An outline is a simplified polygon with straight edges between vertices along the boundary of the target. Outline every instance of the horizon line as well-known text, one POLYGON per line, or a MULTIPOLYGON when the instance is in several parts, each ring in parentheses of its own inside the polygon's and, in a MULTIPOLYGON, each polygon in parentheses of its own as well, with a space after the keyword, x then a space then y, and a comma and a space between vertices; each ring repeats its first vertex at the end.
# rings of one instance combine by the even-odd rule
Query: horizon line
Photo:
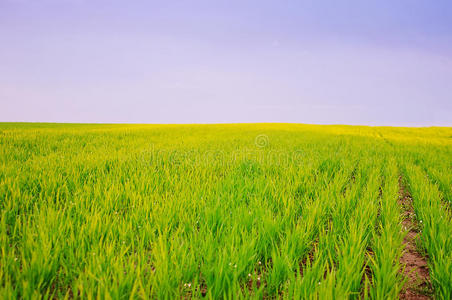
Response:
POLYGON ((402 126, 394 125, 379 125, 357 124, 331 123, 324 124, 314 123, 283 122, 236 122, 200 123, 152 123, 130 122, 59 122, 37 121, 12 121, 14 122, 6 121, 0 121, 0 125, 7 124, 42 124, 69 125, 150 125, 171 126, 178 125, 182 126, 197 125, 201 126, 218 125, 290 125, 319 126, 336 126, 359 127, 378 127, 401 128, 451 128, 452 130, 452 125, 430 125, 418 126, 400 125, 402 126))

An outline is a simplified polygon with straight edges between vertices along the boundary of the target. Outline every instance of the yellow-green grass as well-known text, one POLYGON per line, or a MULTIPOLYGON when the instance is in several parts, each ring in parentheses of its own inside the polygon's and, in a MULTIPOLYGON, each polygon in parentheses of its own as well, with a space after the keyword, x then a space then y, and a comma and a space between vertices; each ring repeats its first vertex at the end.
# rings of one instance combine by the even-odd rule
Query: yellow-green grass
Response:
POLYGON ((0 298, 152 298, 163 299, 186 298, 308 298, 335 299, 352 298, 397 299, 405 281, 399 260, 403 250, 402 208, 398 205, 399 175, 406 182, 413 197, 413 204, 420 232, 419 249, 427 258, 434 295, 439 299, 450 299, 452 294, 452 225, 451 220, 452 128, 411 128, 277 124, 179 125, 47 124, 0 123, 0 298))

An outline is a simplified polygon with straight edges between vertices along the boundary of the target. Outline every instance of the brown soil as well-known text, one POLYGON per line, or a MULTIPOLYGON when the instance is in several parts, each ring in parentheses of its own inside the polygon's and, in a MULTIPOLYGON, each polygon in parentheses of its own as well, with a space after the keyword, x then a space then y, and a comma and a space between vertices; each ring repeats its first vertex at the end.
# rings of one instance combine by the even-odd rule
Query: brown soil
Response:
POLYGON ((413 209, 411 196, 403 183, 402 177, 399 177, 399 203, 403 209, 404 219, 402 223, 403 229, 408 231, 408 232, 404 239, 403 243, 405 247, 404 253, 400 259, 400 263, 405 266, 404 275, 407 279, 407 281, 404 288, 400 294, 400 299, 431 299, 430 295, 432 294, 429 272, 426 258, 419 253, 416 246, 416 240, 419 233, 417 223, 415 219, 415 214, 413 209))

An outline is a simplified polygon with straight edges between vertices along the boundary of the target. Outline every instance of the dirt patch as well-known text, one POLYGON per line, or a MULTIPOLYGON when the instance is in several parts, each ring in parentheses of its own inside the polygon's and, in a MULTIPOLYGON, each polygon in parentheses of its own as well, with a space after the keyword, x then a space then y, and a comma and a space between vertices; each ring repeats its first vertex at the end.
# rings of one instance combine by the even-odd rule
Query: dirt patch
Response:
POLYGON ((401 176, 399 178, 399 203, 403 210, 403 214, 404 218, 402 224, 404 230, 408 231, 403 242, 405 249, 403 254, 400 259, 400 263, 405 266, 404 275, 407 279, 405 286, 400 295, 400 299, 431 299, 432 291, 427 261, 425 257, 420 254, 416 246, 416 242, 419 233, 418 229, 418 225, 415 219, 415 214, 413 208, 411 195, 405 185, 401 176))
MULTIPOLYGON (((311 265, 314 260, 314 247, 308 254, 299 264, 299 270, 301 277, 303 277, 305 269, 308 264, 311 265)), ((297 272, 295 272, 295 275, 297 275, 297 272)))

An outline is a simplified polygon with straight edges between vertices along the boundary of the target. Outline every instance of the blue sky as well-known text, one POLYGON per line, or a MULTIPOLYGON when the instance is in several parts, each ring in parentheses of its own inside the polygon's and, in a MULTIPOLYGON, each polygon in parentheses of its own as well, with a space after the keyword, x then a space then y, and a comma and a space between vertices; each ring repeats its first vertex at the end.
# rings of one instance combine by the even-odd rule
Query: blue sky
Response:
POLYGON ((279 122, 417 126, 452 125, 452 2, 420 0, 378 1, 246 1, 202 1, 12 0, 0 0, 0 121, 98 122, 170 123, 279 122))

